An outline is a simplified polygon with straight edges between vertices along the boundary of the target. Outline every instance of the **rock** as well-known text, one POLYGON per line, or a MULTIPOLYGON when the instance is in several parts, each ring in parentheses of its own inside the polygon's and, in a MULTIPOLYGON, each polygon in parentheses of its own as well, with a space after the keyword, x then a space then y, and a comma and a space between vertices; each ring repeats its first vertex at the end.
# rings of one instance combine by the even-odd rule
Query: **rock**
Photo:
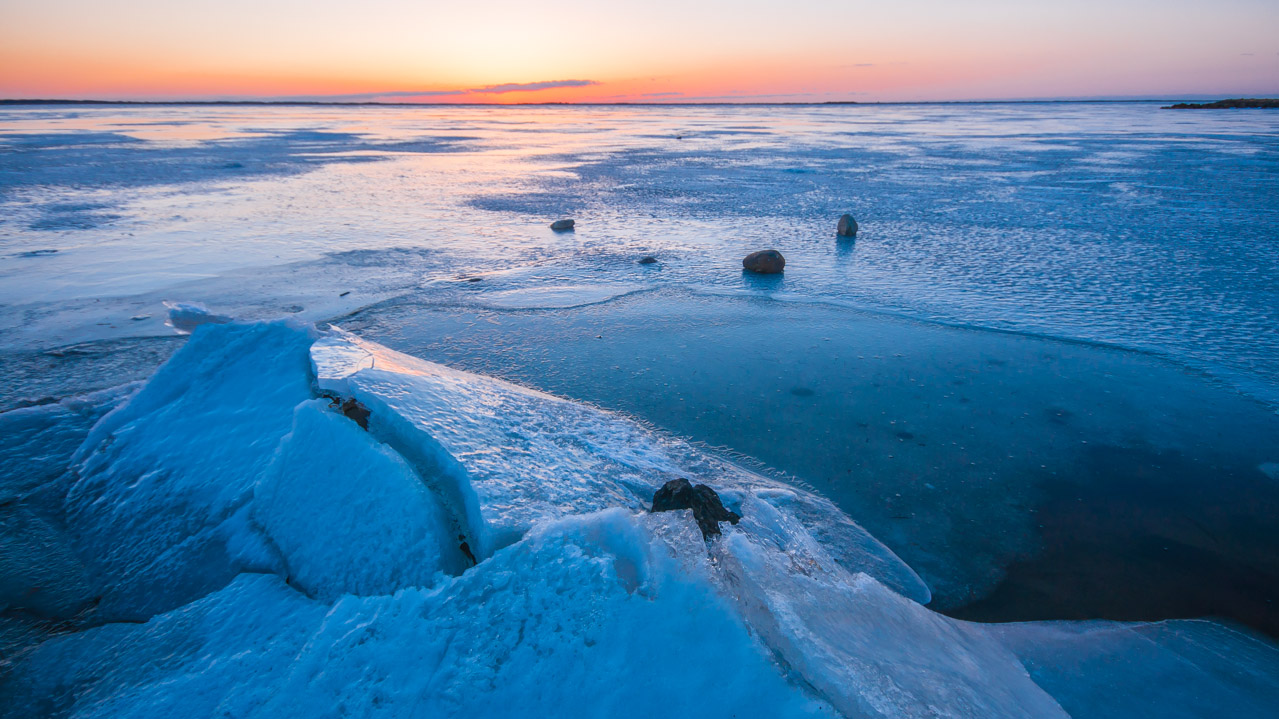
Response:
POLYGON ((574 229, 575 223, 574 219, 561 219, 551 223, 550 228, 555 231, 565 231, 574 229))
POLYGON ((785 266, 785 259, 777 250, 764 250, 751 253, 743 259, 742 264, 744 269, 755 273, 770 274, 782 273, 785 266))
POLYGON ((855 237, 858 230, 858 224, 851 214, 846 213, 839 218, 837 226, 837 235, 844 237, 855 237))
POLYGON ((658 262, 658 261, 655 257, 650 255, 651 256, 646 256, 637 261, 638 263, 644 265, 654 264, 658 262))
POLYGON ((368 430, 368 420, 371 415, 370 410, 354 398, 349 398, 340 406, 340 410, 344 416, 354 421, 363 429, 368 430))
POLYGON ((473 553, 465 539, 465 535, 459 535, 458 539, 460 543, 459 548, 465 557, 470 561, 472 566, 476 565, 477 561, 473 553))
POLYGON ((692 485, 685 477, 666 482, 654 495, 651 512, 658 512, 685 509, 691 509, 705 540, 721 534, 719 522, 726 521, 736 525, 740 520, 741 516, 724 507, 717 493, 706 485, 692 485))

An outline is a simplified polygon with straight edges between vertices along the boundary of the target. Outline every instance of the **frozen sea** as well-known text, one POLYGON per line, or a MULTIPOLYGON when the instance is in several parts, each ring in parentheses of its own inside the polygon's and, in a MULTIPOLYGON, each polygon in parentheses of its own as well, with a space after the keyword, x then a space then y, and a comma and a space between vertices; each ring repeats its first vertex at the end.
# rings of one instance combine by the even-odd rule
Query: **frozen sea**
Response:
MULTIPOLYGON (((590 651, 703 663, 727 652, 742 669, 723 709, 772 715, 933 716, 926 707, 954 707, 951 716, 1141 716, 1123 681, 1073 679, 1137 662, 1153 672, 1126 681, 1204 687, 1167 698, 1166 717, 1227 705, 1259 717, 1279 702, 1279 361, 1279 114, 1264 111, 1172 112, 1148 102, 891 106, 487 107, 9 106, 0 115, 0 411, 5 573, 25 578, 2 587, 5 687, 18 709, 90 716, 177 710, 172 674, 105 669, 122 658, 152 664, 199 626, 242 621, 248 606, 277 612, 233 638, 209 635, 178 674, 217 710, 237 715, 283 711, 265 698, 213 699, 258 672, 297 694, 338 692, 357 714, 426 690, 386 670, 373 692, 343 695, 341 674, 316 680, 322 661, 365 667, 349 631, 412 636, 444 675, 440 713, 478 716, 529 697, 512 675, 563 666, 557 643, 519 644, 576 621, 590 651), (629 516, 672 471, 720 481, 746 520, 700 556, 690 556, 677 526, 629 516), (534 611, 546 627, 518 626, 520 641, 472 686, 444 640, 396 613, 465 629, 467 612, 507 640, 500 616, 534 611), (323 389, 373 406, 376 445, 308 397, 323 389), (694 607, 671 634, 716 630, 723 646, 664 644, 645 633, 676 606, 694 607), (740 258, 770 247, 787 257, 783 276, 746 275, 740 258), (374 363, 338 372, 326 348, 346 342, 374 363), (533 566, 543 573, 522 600, 501 590, 533 566), (481 553, 470 570, 450 542, 455 530, 481 553), (861 225, 855 240, 836 238, 835 221, 850 211, 861 225), (399 559, 353 552, 347 542, 403 551, 399 559), (889 644, 905 649, 871 668, 859 662, 889 644), (243 646, 276 648, 282 657, 243 660, 243 646), (957 652, 956 667, 922 660, 933 651, 957 652), (309 488, 296 478, 317 472, 341 477, 309 488), (808 603, 781 606, 800 580, 808 603), (576 607, 562 617, 548 607, 565 594, 576 607), (501 685, 482 705, 465 691, 501 685), (548 229, 564 216, 577 220, 569 233, 548 229), (607 571, 583 559, 617 555, 607 571)), ((644 710, 640 697, 587 683, 576 699, 604 714, 644 710)), ((725 684, 721 675, 690 673, 688 692, 725 684)), ((563 697, 542 692, 529 706, 553 712, 563 697)))

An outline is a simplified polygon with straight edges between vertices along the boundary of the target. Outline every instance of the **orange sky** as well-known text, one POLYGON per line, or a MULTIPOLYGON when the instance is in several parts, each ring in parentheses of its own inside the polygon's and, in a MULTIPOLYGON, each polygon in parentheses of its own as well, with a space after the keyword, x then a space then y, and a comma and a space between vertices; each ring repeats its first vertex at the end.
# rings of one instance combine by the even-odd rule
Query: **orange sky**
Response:
POLYGON ((1079 0, 1067 6, 984 0, 963 3, 909 0, 889 4, 803 0, 787 2, 701 0, 602 3, 573 0, 548 0, 540 6, 505 0, 461 4, 378 0, 363 3, 229 0, 128 0, 115 4, 75 0, 6 0, 0 7, 0 97, 134 99, 329 99, 456 102, 755 100, 934 100, 999 98, 1279 94, 1279 3, 1244 0, 1150 2, 1079 0))

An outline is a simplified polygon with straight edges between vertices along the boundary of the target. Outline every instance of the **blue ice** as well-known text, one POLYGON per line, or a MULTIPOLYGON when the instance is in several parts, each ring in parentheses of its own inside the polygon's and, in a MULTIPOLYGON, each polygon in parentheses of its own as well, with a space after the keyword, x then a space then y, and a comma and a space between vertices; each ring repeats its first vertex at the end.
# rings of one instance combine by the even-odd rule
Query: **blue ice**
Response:
MULTIPOLYGON (((1209 622, 982 625, 950 619, 926 609, 927 589, 904 563, 826 500, 744 469, 617 415, 512 384, 415 359, 341 331, 273 324, 205 324, 144 387, 3 421, 64 423, 45 448, 33 439, 18 454, 64 458, 66 472, 34 485, 6 475, 5 491, 18 506, 64 509, 44 522, 65 556, 68 596, 94 595, 89 605, 52 602, 37 609, 59 623, 6 654, 0 691, 2 716, 651 716, 1046 717, 1145 716, 1150 706, 1266 711, 1275 704, 1279 652, 1270 644, 1209 622), (648 513, 650 493, 674 475, 712 484, 744 518, 708 543, 687 512, 648 513), (1134 700, 1152 681, 1172 679, 1185 696, 1154 705, 1134 700), (367 431, 340 412, 351 398, 371 411, 367 431), (473 545, 479 564, 464 559, 459 541, 473 545), (67 437, 84 437, 72 453, 67 437)), ((5 598, 26 596, 38 579, 22 572, 5 576, 5 598)))

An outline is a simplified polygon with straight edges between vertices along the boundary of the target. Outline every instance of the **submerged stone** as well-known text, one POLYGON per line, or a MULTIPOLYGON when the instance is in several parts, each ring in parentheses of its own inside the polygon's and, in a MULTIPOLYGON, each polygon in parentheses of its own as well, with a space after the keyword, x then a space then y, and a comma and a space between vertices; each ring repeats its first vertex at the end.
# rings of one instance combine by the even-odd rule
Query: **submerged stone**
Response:
POLYGON ((738 514, 724 507, 717 493, 706 485, 692 485, 685 477, 666 482, 654 495, 651 511, 655 513, 683 509, 691 509, 705 540, 720 535, 719 522, 726 521, 736 525, 742 518, 738 514))
POLYGON ((762 250, 750 254, 743 259, 742 263, 744 270, 764 274, 775 274, 783 272, 786 262, 781 253, 775 250, 762 250))
POLYGON ((839 218, 837 226, 837 235, 844 237, 855 237, 858 230, 858 224, 851 214, 845 213, 839 218))

